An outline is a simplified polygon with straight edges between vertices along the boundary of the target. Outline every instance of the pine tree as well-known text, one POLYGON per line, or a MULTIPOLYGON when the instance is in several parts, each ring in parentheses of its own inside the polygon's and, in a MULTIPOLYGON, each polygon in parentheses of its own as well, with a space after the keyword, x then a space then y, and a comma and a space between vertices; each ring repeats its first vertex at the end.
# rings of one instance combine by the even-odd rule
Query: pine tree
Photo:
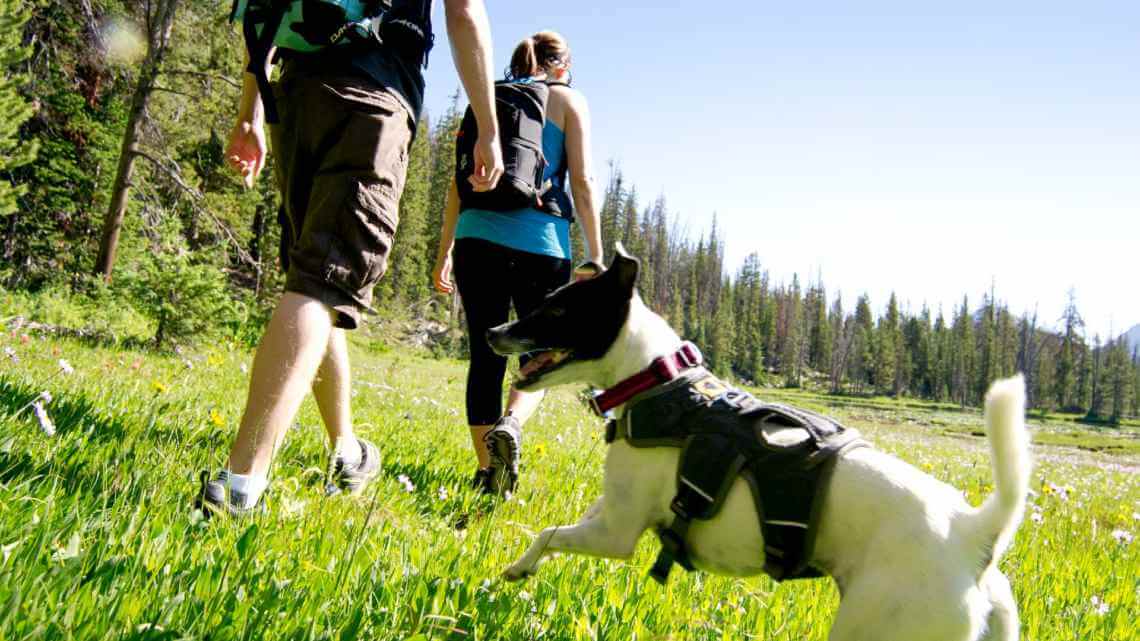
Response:
POLYGON ((399 206, 399 219, 398 230, 390 253, 388 273, 378 288, 378 303, 395 303, 414 304, 429 299, 429 278, 424 277, 432 268, 429 257, 434 255, 436 247, 428 245, 435 217, 429 209, 431 188, 431 138, 428 123, 425 119, 420 121, 415 139, 410 150, 406 180, 399 206))
POLYGON ((20 128, 33 114, 32 105, 21 95, 20 90, 27 80, 24 74, 15 73, 14 69, 25 61, 30 54, 30 48, 22 45, 25 23, 29 20, 31 4, 20 0, 0 0, 0 219, 17 210, 17 199, 26 192, 26 187, 12 185, 7 178, 16 169, 34 161, 39 145, 34 141, 24 141, 19 135, 20 128))
POLYGON ((954 320, 953 331, 953 339, 951 356, 952 362, 952 377, 951 382, 952 396, 955 401, 964 406, 973 402, 973 384, 976 365, 974 331, 974 325, 968 304, 968 298, 964 297, 961 305, 954 320))
POLYGON ((898 353, 900 332, 899 325, 900 314, 896 295, 892 291, 886 313, 880 319, 874 342, 874 382, 880 393, 889 393, 895 395, 899 393, 898 353))
POLYGON ((1070 289, 1068 293, 1068 301, 1062 319, 1064 323, 1064 332, 1059 354, 1056 362, 1057 370, 1054 378, 1055 384, 1057 406, 1064 410, 1073 409, 1076 404, 1077 358, 1077 342, 1079 338, 1077 333, 1084 324, 1076 307, 1076 298, 1075 291, 1070 289))

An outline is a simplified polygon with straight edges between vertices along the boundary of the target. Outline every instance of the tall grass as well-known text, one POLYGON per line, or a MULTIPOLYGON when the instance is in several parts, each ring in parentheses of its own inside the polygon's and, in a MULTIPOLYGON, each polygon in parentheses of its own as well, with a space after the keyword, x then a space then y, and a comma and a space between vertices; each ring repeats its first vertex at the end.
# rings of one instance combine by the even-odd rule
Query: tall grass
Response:
MULTIPOLYGON (((825 639, 839 598, 829 579, 776 584, 765 577, 742 580, 676 572, 665 589, 645 577, 657 548, 647 535, 629 563, 562 556, 551 560, 526 584, 507 584, 497 577, 543 526, 576 521, 599 492, 604 452, 598 421, 585 412, 569 389, 553 393, 526 432, 521 492, 515 499, 492 510, 465 486, 474 468, 462 415, 464 364, 354 347, 354 410, 358 431, 381 444, 384 474, 360 498, 321 496, 325 438, 315 408, 307 403, 275 462, 267 515, 244 521, 199 521, 189 508, 199 471, 222 464, 245 393, 249 352, 225 344, 184 356, 135 352, 15 335, 0 338, 19 362, 0 355, 0 639, 653 639, 825 639), (58 432, 47 437, 25 405, 46 389, 54 399, 45 406, 58 432), (60 357, 76 367, 73 376, 60 373, 60 357)), ((1140 600, 1140 545, 1128 538, 1140 529, 1140 498, 1136 458, 1039 446, 1030 512, 1002 566, 1012 581, 1022 615, 1024 639, 1134 640, 1140 600)), ((918 407, 855 407, 831 410, 842 420, 862 429, 878 445, 961 489, 977 504, 992 484, 983 440, 945 437, 938 421, 980 425, 973 414, 918 407)), ((826 406, 827 398, 800 396, 801 402, 826 406)))

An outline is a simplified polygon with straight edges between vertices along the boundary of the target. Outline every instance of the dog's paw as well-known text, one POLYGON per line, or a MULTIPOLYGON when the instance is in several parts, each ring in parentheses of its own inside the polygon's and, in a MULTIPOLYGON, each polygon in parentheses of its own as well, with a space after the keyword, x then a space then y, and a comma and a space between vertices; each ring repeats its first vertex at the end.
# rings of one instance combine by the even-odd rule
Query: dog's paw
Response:
POLYGON ((534 572, 532 568, 516 564, 507 568, 502 575, 505 580, 513 582, 521 581, 533 576, 534 572))

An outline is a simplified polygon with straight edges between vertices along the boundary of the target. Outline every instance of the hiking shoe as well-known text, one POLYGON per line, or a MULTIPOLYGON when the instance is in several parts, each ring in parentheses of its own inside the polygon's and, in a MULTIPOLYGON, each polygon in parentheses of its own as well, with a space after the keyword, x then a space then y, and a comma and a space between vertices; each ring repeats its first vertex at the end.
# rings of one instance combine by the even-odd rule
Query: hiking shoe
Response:
POLYGON ((475 473, 470 483, 470 489, 479 491, 482 495, 488 495, 494 493, 491 483, 492 479, 492 473, 491 468, 479 468, 475 473))
POLYGON ((490 486, 493 493, 508 497, 514 492, 517 484, 521 441, 521 426, 517 418, 508 415, 501 418, 484 437, 490 457, 490 486))
POLYGON ((208 519, 215 514, 224 514, 235 517, 242 517, 249 516, 265 511, 265 504, 260 498, 253 506, 245 507, 246 501, 246 494, 228 489, 228 471, 222 470, 211 480, 208 471, 202 470, 200 477, 200 490, 194 501, 193 507, 201 512, 203 518, 208 519))
POLYGON ((359 494, 365 487, 378 473, 380 469, 380 454, 377 447, 373 443, 361 438, 356 438, 357 442, 361 450, 361 457, 359 463, 347 463, 339 456, 334 453, 330 460, 328 478, 326 489, 327 494, 335 494, 341 491, 346 491, 351 494, 359 494))

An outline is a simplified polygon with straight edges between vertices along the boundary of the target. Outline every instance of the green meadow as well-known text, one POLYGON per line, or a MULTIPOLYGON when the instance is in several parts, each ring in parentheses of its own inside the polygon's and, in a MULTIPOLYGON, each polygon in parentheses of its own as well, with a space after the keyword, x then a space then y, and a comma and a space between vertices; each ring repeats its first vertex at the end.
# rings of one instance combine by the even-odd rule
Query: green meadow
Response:
MULTIPOLYGON (((242 405, 251 353, 247 348, 219 344, 180 354, 162 354, 8 331, 0 336, 0 639, 708 639, 823 640, 838 604, 838 594, 830 579, 777 584, 765 577, 742 580, 677 571, 664 589, 645 577, 657 547, 649 534, 628 563, 566 556, 552 559, 528 583, 504 583, 498 575, 544 526, 574 522, 600 491, 604 450, 600 426, 568 387, 553 393, 526 432, 521 490, 515 498, 493 508, 465 487, 473 468, 462 412, 465 363, 432 358, 361 336, 353 343, 355 419, 358 431, 382 446, 383 474, 361 497, 324 497, 325 437, 315 407, 308 401, 276 460, 266 514, 247 521, 202 521, 189 507, 200 471, 221 466, 242 405), (44 431, 30 403, 46 391, 52 435, 44 431)), ((1092 429, 1063 416, 1033 417, 1035 469, 1027 516, 1001 566, 1013 583, 1025 640, 1136 640, 1140 610, 1140 503, 1140 426, 1092 429)), ((760 389, 757 394, 828 412, 862 431, 877 445, 961 489, 975 505, 992 489, 988 455, 977 411, 910 401, 834 398, 797 391, 760 389)))

